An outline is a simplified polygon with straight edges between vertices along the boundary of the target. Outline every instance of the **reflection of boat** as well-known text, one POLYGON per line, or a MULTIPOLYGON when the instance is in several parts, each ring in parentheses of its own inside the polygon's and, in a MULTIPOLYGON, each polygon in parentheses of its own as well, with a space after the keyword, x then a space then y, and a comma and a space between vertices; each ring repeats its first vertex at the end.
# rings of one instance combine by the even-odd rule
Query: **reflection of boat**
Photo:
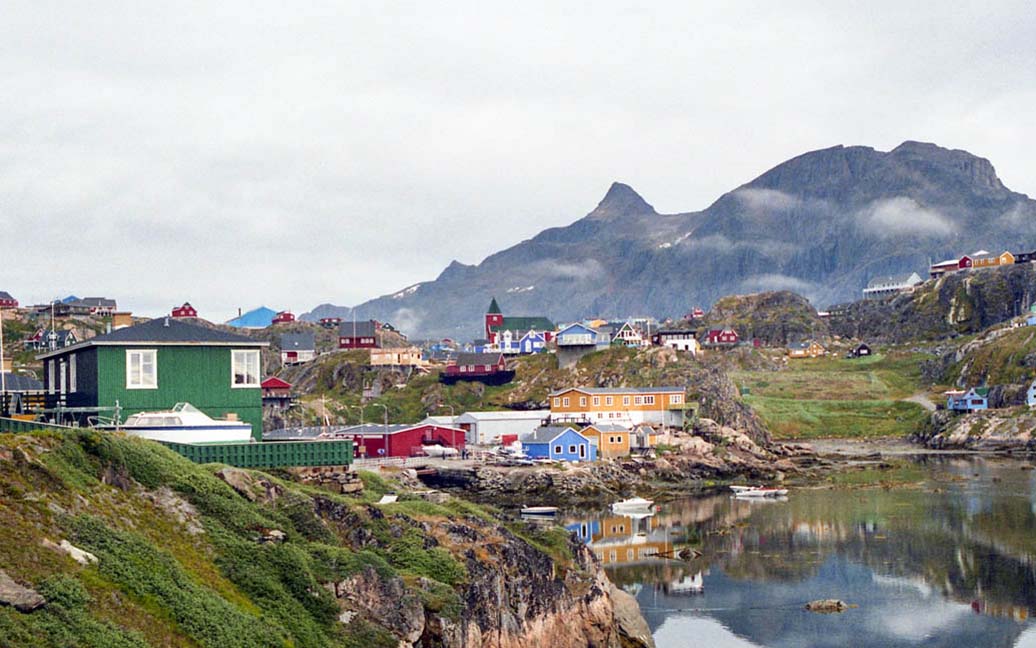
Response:
MULTIPOLYGON (((120 428, 129 434, 153 440, 184 443, 227 442, 247 442, 252 440, 252 428, 250 424, 238 421, 212 419, 189 403, 183 402, 175 405, 171 410, 142 412, 129 416, 120 428)), ((104 426, 111 429, 115 426, 104 426)))
POLYGON ((666 588, 669 594, 678 595, 689 595, 700 594, 704 592, 704 581, 702 572, 700 571, 692 576, 686 575, 679 579, 670 582, 666 588))
POLYGON ((633 497, 619 502, 613 503, 611 508, 613 512, 620 513, 645 513, 650 512, 654 503, 653 501, 639 497, 633 497))
POLYGON ((525 517, 554 517, 558 511, 558 507, 550 506, 528 506, 520 508, 521 515, 525 517))
POLYGON ((778 488, 754 487, 745 488, 747 489, 735 491, 735 497, 744 498, 778 497, 787 495, 788 489, 778 488))

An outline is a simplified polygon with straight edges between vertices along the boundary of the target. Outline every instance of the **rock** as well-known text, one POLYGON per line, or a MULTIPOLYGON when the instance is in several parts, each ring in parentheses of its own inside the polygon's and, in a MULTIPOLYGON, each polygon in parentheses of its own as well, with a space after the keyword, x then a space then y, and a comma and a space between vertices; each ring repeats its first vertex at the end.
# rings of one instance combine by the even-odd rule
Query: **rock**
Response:
POLYGON ((631 641, 648 648, 654 648, 655 644, 649 627, 642 614, 636 599, 631 595, 612 584, 610 591, 613 609, 613 616, 618 630, 621 635, 631 641))
POLYGON ((263 532, 260 542, 265 543, 281 543, 286 541, 287 536, 284 532, 277 529, 270 529, 263 532))
POLYGON ((46 604, 45 598, 34 590, 23 586, 14 581, 4 570, 0 569, 0 603, 11 606, 21 612, 31 612, 46 604))
POLYGON ((383 578, 371 567, 366 567, 364 570, 343 581, 329 585, 336 596, 349 606, 362 611, 371 617, 377 619, 379 624, 393 631, 409 646, 421 639, 425 626, 425 614, 424 607, 419 597, 406 589, 404 582, 398 577, 383 578))
POLYGON ((175 518, 186 527, 187 532, 192 535, 199 535, 205 532, 200 522, 198 513, 194 506, 185 499, 167 487, 164 486, 156 490, 143 493, 143 497, 149 500, 161 509, 175 518))
POLYGON ((41 543, 45 547, 68 554, 73 560, 82 565, 94 564, 98 562, 98 558, 94 554, 78 548, 73 545, 68 541, 63 539, 57 544, 48 539, 44 538, 41 543))
POLYGON ((255 479, 247 472, 238 468, 226 467, 216 472, 216 476, 232 487, 236 492, 250 501, 254 502, 258 500, 258 495, 255 488, 255 479))
POLYGON ((115 464, 109 463, 103 471, 101 478, 102 483, 113 486, 121 490, 127 491, 131 489, 135 482, 127 474, 125 467, 116 468, 115 464))
POLYGON ((806 610, 819 613, 839 613, 849 609, 850 605, 841 600, 833 599, 822 599, 809 602, 805 606, 806 610))
POLYGON ((340 484, 340 492, 343 494, 358 493, 363 491, 364 487, 362 481, 357 480, 352 482, 347 482, 340 484))

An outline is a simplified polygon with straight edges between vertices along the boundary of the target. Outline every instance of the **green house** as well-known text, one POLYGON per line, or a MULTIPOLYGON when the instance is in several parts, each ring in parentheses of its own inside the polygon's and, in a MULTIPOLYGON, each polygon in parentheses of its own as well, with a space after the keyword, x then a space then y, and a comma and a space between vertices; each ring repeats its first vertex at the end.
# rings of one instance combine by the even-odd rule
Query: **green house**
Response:
POLYGON ((142 324, 117 330, 68 347, 51 351, 38 356, 44 362, 44 386, 49 399, 56 402, 83 425, 98 415, 111 418, 117 404, 121 418, 143 411, 167 410, 179 402, 188 402, 212 418, 236 418, 251 425, 253 438, 261 440, 262 422, 260 349, 269 343, 247 337, 170 318, 158 318, 142 324))

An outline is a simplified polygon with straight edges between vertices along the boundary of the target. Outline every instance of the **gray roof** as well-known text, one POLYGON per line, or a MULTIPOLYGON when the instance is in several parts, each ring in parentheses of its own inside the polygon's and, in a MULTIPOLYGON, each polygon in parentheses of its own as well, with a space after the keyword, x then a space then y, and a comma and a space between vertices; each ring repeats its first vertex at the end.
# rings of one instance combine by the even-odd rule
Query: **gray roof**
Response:
POLYGON ((14 300, 13 296, 9 293, 5 291, 0 291, 0 299, 7 300, 14 300))
POLYGON ((69 303, 69 305, 83 306, 96 308, 99 307, 116 308, 116 300, 100 297, 86 297, 88 298, 76 299, 69 303))
POLYGON ((502 354, 497 351, 492 353, 461 353, 457 354, 456 361, 456 365, 493 365, 498 363, 502 354))
POLYGON ((521 440, 524 443, 549 443, 568 429, 576 430, 570 426, 543 426, 538 428, 526 438, 521 440))
POLYGON ((591 427, 600 432, 606 433, 611 432, 628 432, 630 429, 624 426, 612 423, 606 423, 604 424, 593 424, 586 427, 591 427))
POLYGON ((268 346, 267 342, 213 328, 201 326, 170 317, 161 317, 145 323, 121 329, 89 339, 81 343, 40 356, 41 358, 54 354, 61 354, 89 346, 114 345, 187 345, 236 346, 253 347, 268 346))
POLYGON ((42 382, 30 376, 8 372, 4 372, 4 384, 7 391, 15 392, 34 391, 41 391, 45 388, 42 382))
POLYGON ((315 334, 312 332, 302 332, 298 333, 283 333, 280 340, 281 349, 285 351, 300 351, 298 350, 310 351, 315 350, 315 334))
POLYGON ((376 330, 375 322, 372 320, 367 320, 363 321, 344 321, 339 324, 339 335, 346 337, 371 337, 375 336, 376 330))
POLYGON ((568 391, 575 390, 589 394, 608 394, 613 395, 617 394, 670 392, 677 393, 685 393, 685 387, 669 386, 660 386, 658 387, 635 387, 613 388, 596 388, 574 387, 565 388, 551 392, 550 396, 558 395, 568 391))

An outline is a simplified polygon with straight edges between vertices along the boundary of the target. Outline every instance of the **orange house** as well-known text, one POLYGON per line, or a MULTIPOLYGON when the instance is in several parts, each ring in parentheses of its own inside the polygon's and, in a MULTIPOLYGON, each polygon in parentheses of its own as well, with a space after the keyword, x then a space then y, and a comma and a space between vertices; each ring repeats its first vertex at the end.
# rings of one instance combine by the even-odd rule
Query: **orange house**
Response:
POLYGON ((589 388, 575 387, 554 391, 549 397, 552 421, 584 421, 590 423, 615 423, 628 427, 644 424, 655 424, 682 428, 684 422, 685 392, 684 387, 604 388, 589 388))
POLYGON ((604 423, 600 423, 586 427, 579 432, 597 447, 598 458, 613 458, 629 456, 631 451, 630 430, 620 425, 604 423))

